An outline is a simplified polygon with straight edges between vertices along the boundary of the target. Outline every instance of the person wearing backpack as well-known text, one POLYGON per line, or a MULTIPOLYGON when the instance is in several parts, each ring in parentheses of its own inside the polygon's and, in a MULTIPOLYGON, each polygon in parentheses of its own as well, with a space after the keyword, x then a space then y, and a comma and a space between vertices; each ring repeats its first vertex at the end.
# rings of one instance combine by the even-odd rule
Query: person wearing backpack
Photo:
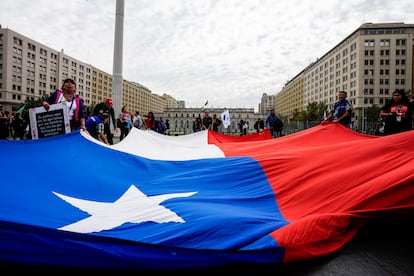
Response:
POLYGON ((273 138, 276 138, 280 136, 283 128, 283 123, 279 116, 276 114, 274 109, 271 109, 270 112, 267 117, 265 123, 267 129, 269 129, 270 133, 271 133, 273 138))
POLYGON ((278 137, 282 136, 283 127, 284 125, 282 120, 278 115, 275 121, 274 120, 273 131, 276 132, 277 132, 276 137, 278 137))

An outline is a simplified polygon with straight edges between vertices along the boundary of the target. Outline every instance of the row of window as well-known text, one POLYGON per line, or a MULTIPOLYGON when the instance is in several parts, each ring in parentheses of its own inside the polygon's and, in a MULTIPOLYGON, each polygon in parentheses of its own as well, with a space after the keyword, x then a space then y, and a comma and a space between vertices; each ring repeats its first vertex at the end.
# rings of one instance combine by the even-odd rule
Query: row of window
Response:
MULTIPOLYGON (((406 54, 406 50, 404 49, 396 49, 395 51, 395 55, 398 56, 405 56, 406 54)), ((375 51, 373 50, 365 50, 364 52, 364 56, 374 56, 375 51)), ((380 50, 380 56, 390 56, 390 50, 380 50)))
MULTIPOLYGON (((391 44, 391 40, 389 39, 380 39, 379 44, 382 47, 389 47, 391 44)), ((375 45, 375 40, 365 40, 364 42, 364 46, 367 47, 374 47, 375 45)), ((406 39, 396 39, 395 42, 396 42, 396 46, 406 46, 406 39)))
MULTIPOLYGON (((384 79, 380 78, 379 80, 379 84, 382 85, 389 85, 390 81, 389 79, 384 79)), ((405 85, 405 79, 394 79, 394 83, 397 85, 405 85)), ((364 79, 364 85, 374 85, 374 79, 364 79)))
MULTIPOLYGON (((395 75, 405 75, 406 70, 404 69, 395 69, 395 75)), ((380 75, 389 75, 390 70, 388 69, 380 69, 379 72, 380 75)), ((374 75, 374 70, 372 69, 365 69, 364 72, 365 75, 374 75)))

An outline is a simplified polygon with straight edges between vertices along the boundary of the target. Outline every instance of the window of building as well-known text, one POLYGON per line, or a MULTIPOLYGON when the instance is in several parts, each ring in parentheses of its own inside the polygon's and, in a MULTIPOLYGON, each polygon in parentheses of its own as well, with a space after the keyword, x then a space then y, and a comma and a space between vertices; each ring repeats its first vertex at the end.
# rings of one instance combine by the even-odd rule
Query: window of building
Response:
POLYGON ((18 37, 13 37, 13 40, 14 44, 19 45, 17 46, 22 46, 22 39, 16 38, 18 37))
POLYGON ((405 46, 406 44, 406 39, 397 39, 396 41, 396 45, 399 46, 405 46))
POLYGON ((380 42, 380 47, 389 47, 390 45, 390 40, 388 39, 381 39, 380 42))
POLYGON ((364 46, 367 47, 374 47, 375 45, 375 41, 373 40, 365 40, 364 42, 364 46))
POLYGON ((380 50, 380 55, 383 56, 389 56, 390 54, 390 50, 380 50))

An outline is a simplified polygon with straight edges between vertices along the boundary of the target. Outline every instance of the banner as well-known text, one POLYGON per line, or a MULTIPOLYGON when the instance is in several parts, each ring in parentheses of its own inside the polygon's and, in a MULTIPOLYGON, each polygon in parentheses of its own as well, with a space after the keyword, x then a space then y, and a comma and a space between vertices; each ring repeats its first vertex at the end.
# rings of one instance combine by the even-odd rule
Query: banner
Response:
POLYGON ((48 137, 67 133, 71 132, 67 106, 66 103, 60 103, 56 104, 49 105, 49 110, 46 110, 43 106, 39 107, 31 108, 29 111, 30 123, 32 135, 32 139, 36 139, 48 137))

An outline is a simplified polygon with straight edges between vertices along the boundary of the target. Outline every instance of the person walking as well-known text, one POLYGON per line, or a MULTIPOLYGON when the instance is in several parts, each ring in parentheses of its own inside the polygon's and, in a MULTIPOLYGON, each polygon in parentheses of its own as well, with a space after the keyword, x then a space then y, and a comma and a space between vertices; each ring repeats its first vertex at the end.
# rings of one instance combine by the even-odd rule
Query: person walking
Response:
POLYGON ((265 123, 265 128, 269 129, 270 133, 271 133, 273 138, 278 138, 281 132, 277 127, 280 123, 279 121, 281 121, 280 117, 276 114, 274 109, 271 109, 270 112, 267 117, 265 123))
POLYGON ((110 116, 108 121, 104 123, 104 132, 106 136, 107 140, 110 145, 113 145, 113 134, 111 131, 110 123, 112 122, 113 126, 115 132, 117 132, 117 122, 116 124, 117 119, 115 116, 115 114, 113 106, 113 102, 112 98, 108 98, 103 102, 98 103, 95 107, 94 107, 91 115, 93 116, 97 116, 101 114, 106 113, 110 116))
POLYGON ((129 133, 133 126, 132 117, 128 110, 127 106, 123 106, 121 110, 122 113, 119 116, 118 120, 119 120, 121 124, 120 131, 121 131, 120 136, 120 141, 122 141, 129 133))
POLYGON ((385 123, 384 128, 384 135, 389 135, 412 130, 412 124, 414 117, 414 108, 413 104, 406 95, 404 91, 400 90, 395 90, 392 95, 392 98, 381 108, 380 112, 380 116, 384 118, 385 123))

